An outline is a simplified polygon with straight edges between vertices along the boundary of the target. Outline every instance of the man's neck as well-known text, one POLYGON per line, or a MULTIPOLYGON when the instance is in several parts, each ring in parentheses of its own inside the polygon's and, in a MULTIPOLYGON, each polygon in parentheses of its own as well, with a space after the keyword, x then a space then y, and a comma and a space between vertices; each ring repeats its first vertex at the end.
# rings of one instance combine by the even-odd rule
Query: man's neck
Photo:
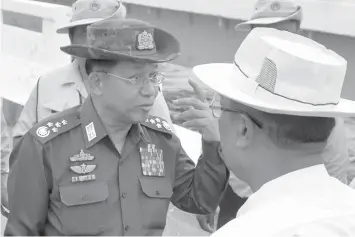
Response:
POLYGON ((289 150, 278 149, 273 151, 264 151, 257 162, 258 164, 255 165, 255 169, 250 172, 250 176, 248 178, 248 182, 254 192, 260 189, 264 184, 284 175, 298 170, 310 167, 316 165, 323 164, 323 159, 326 154, 323 149, 320 148, 323 147, 316 144, 314 147, 306 145, 308 146, 302 150, 302 148, 289 150))
POLYGON ((121 153, 121 151, 123 146, 127 135, 132 125, 132 124, 127 123, 123 122, 120 122, 115 114, 112 114, 112 111, 107 109, 106 108, 95 103, 94 98, 93 101, 96 110, 108 134, 112 141, 116 146, 121 153))

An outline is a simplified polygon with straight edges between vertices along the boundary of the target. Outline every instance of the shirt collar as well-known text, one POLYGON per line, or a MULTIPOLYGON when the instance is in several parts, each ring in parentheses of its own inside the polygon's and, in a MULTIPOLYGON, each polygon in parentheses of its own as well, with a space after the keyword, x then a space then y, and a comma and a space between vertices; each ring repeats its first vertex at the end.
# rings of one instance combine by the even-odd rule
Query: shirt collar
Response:
POLYGON ((80 72, 80 65, 78 61, 79 60, 74 60, 71 64, 72 72, 67 75, 67 76, 63 78, 63 85, 69 85, 73 84, 77 87, 76 88, 85 99, 88 96, 82 76, 80 72))
MULTIPOLYGON (((86 148, 88 148, 92 146, 107 136, 109 135, 103 124, 95 108, 91 97, 89 96, 82 105, 80 113, 81 124, 85 140, 86 148)), ((139 124, 132 124, 132 125, 127 135, 127 139, 132 139, 133 143, 137 143, 140 141, 141 137, 145 143, 150 143, 151 140, 147 131, 144 127, 139 124)))
POLYGON ((273 202, 279 198, 284 196, 293 197, 297 198, 297 196, 306 194, 311 195, 321 188, 322 188, 322 184, 327 184, 326 180, 330 178, 324 165, 321 164, 294 171, 279 177, 275 179, 270 181, 262 186, 258 191, 251 195, 246 203, 242 206, 237 215, 240 216, 245 214, 251 211, 268 205, 268 203, 273 202))

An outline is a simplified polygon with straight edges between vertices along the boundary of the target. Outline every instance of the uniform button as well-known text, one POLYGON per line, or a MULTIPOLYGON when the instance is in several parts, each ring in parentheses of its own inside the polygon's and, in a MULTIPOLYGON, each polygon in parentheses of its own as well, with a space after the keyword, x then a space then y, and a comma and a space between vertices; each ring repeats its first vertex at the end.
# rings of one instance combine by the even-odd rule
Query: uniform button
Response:
POLYGON ((129 230, 129 226, 127 225, 126 224, 124 228, 126 232, 127 231, 129 230))
POLYGON ((122 193, 121 197, 124 198, 126 198, 126 193, 122 193))
POLYGON ((156 191, 156 195, 160 195, 160 192, 158 191, 156 191))

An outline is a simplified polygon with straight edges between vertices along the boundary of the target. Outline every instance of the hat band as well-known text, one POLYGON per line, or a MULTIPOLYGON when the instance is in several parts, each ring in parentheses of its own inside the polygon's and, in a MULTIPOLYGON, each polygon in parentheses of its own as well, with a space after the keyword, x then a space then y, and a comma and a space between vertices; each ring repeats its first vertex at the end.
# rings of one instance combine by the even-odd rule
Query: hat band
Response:
MULTIPOLYGON (((269 89, 270 87, 269 85, 263 84, 263 81, 258 82, 247 75, 247 73, 243 71, 239 64, 235 61, 234 60, 234 64, 238 70, 240 72, 248 79, 242 79, 244 82, 250 84, 251 81, 255 83, 255 85, 252 93, 257 94, 258 92, 258 88, 262 88, 264 92, 260 94, 265 94, 265 92, 294 102, 301 103, 306 105, 317 106, 334 106, 338 104, 339 102, 316 103, 314 103, 293 98, 288 97, 284 95, 278 94, 280 93, 275 93, 275 91, 269 89)), ((240 89, 244 92, 248 94, 251 94, 251 90, 245 89, 245 87, 241 86, 240 89)), ((250 86, 247 87, 250 88, 250 86)))

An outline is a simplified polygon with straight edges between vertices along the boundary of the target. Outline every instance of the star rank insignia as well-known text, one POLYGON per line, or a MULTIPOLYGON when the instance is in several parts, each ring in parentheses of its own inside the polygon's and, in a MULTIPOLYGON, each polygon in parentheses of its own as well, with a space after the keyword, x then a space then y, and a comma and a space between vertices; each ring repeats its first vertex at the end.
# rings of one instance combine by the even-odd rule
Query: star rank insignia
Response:
POLYGON ((92 161, 94 158, 95 157, 89 154, 83 152, 85 151, 81 150, 80 153, 73 156, 69 158, 71 162, 86 161, 92 161))
POLYGON ((170 124, 164 120, 156 117, 154 118, 147 118, 145 121, 145 123, 148 123, 154 125, 159 129, 163 129, 161 128, 168 130, 168 131, 172 131, 170 124))
POLYGON ((171 127, 170 127, 169 123, 165 122, 167 121, 162 121, 162 123, 163 127, 169 131, 171 131, 171 127))
POLYGON ((56 124, 55 122, 55 126, 59 128, 60 126, 61 128, 61 123, 57 122, 56 124))
POLYGON ((47 125, 49 128, 53 126, 53 123, 52 122, 48 122, 47 125))
POLYGON ((140 151, 141 161, 142 172, 144 176, 149 176, 164 177, 165 175, 165 170, 163 156, 163 150, 159 149, 156 148, 154 144, 149 144, 148 143, 147 148, 144 148, 140 147, 140 151))
POLYGON ((55 127, 53 128, 52 129, 53 132, 58 132, 58 128, 55 127))

